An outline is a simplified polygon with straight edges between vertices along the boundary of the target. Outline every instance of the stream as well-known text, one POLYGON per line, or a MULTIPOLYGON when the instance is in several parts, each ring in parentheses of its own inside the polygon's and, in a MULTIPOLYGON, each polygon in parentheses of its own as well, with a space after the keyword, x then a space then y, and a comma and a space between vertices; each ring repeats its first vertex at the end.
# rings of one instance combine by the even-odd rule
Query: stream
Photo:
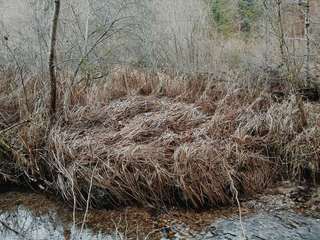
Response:
POLYGON ((75 212, 59 203, 40 194, 12 192, 0 194, 0 239, 9 240, 35 239, 40 240, 67 240, 76 239, 89 240, 148 239, 202 239, 231 240, 235 239, 270 240, 281 240, 285 239, 292 240, 304 239, 309 240, 320 240, 320 214, 311 209, 305 209, 293 208, 294 203, 285 197, 279 195, 264 197, 260 199, 246 202, 241 208, 242 218, 240 223, 238 208, 229 208, 199 212, 176 210, 171 210, 165 213, 153 214, 146 210, 135 208, 129 208, 117 210, 91 210, 87 214, 75 212))

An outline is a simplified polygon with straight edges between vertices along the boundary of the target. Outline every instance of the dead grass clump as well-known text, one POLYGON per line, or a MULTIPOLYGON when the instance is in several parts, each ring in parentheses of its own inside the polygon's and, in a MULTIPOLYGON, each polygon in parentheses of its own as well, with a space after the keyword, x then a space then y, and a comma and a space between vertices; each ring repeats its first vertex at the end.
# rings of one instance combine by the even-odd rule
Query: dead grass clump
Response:
POLYGON ((162 105, 161 100, 153 97, 147 97, 138 96, 134 97, 130 97, 122 100, 115 101, 108 106, 108 110, 110 111, 110 114, 115 120, 120 121, 127 120, 132 118, 139 114, 158 111, 162 105))
POLYGON ((223 162, 225 158, 223 155, 223 149, 221 149, 217 143, 204 141, 195 143, 182 145, 177 148, 174 154, 174 173, 176 180, 176 184, 179 189, 181 189, 183 200, 192 204, 192 206, 199 207, 207 204, 212 205, 220 205, 229 203, 231 196, 227 192, 228 179, 227 178, 226 169, 224 169, 223 162))
POLYGON ((266 146, 265 149, 268 150, 264 154, 276 159, 275 163, 279 165, 279 168, 285 176, 296 180, 305 178, 303 171, 310 167, 313 173, 319 172, 318 152, 319 148, 317 119, 319 119, 319 105, 310 103, 304 103, 304 108, 302 113, 300 104, 299 106, 296 96, 292 96, 280 103, 272 102, 267 111, 261 111, 257 112, 249 109, 241 114, 238 119, 239 125, 237 132, 238 138, 253 138, 256 146, 260 143, 266 146), (307 125, 303 122, 306 121, 307 125))
POLYGON ((270 157, 263 154, 259 145, 259 149, 254 145, 256 144, 252 142, 251 144, 243 145, 234 144, 233 147, 235 149, 232 154, 234 155, 233 158, 239 160, 231 166, 235 169, 235 178, 238 184, 238 188, 241 194, 244 196, 252 195, 261 192, 261 190, 266 188, 272 184, 277 175, 277 171, 278 167, 270 157))
POLYGON ((207 130, 210 137, 214 139, 226 139, 233 138, 232 136, 236 133, 239 126, 242 122, 237 120, 247 111, 254 106, 257 98, 254 93, 247 92, 243 89, 238 89, 227 92, 223 97, 215 101, 215 109, 210 120, 204 126, 207 130))
MULTIPOLYGON (((111 70, 111 73, 106 82, 103 86, 95 87, 94 91, 87 95, 92 96, 95 102, 101 102, 102 98, 104 102, 118 99, 125 96, 142 95, 142 96, 151 95, 163 96, 177 99, 184 102, 191 103, 199 102, 199 107, 202 104, 208 104, 209 101, 204 102, 205 99, 212 101, 219 99, 225 94, 225 88, 220 86, 226 83, 213 79, 214 75, 197 73, 186 74, 167 71, 162 71, 154 72, 141 69, 133 69, 129 67, 117 67, 111 70)), ((91 99, 88 96, 88 101, 91 99)))
POLYGON ((286 145, 285 149, 290 171, 291 174, 299 179, 308 178, 315 181, 319 180, 320 164, 320 128, 317 126, 307 129, 294 137, 295 138, 286 145))
MULTIPOLYGON (((209 76, 187 75, 172 76, 169 72, 149 73, 130 70, 120 71, 112 77, 108 87, 105 82, 102 87, 95 85, 72 89, 69 100, 60 102, 61 115, 49 132, 45 116, 40 107, 30 115, 30 122, 9 131, 7 138, 17 155, 15 167, 29 180, 49 191, 55 191, 67 201, 85 207, 89 193, 92 206, 114 206, 135 204, 154 207, 175 205, 199 208, 227 204, 234 201, 234 185, 242 197, 260 192, 279 177, 294 178, 303 174, 306 165, 319 173, 319 105, 312 103, 300 103, 294 96, 276 103, 270 94, 257 90, 228 87, 222 83, 213 83, 209 76)), ((0 116, 0 127, 9 125, 0 116)), ((10 173, 10 169, 0 166, 5 173, 10 173)))
POLYGON ((19 175, 17 170, 16 164, 14 160, 13 155, 11 150, 7 143, 5 142, 0 133, 0 185, 8 183, 17 182, 18 182, 17 175, 19 175))
POLYGON ((157 85, 158 85, 159 81, 156 74, 154 73, 128 67, 123 67, 119 66, 112 69, 111 74, 109 85, 110 90, 112 91, 113 99, 121 97, 128 95, 134 95, 138 93, 145 95, 149 95, 155 90, 157 85))
MULTIPOLYGON (((232 137, 233 131, 229 131, 225 136, 218 137, 219 131, 210 133, 208 127, 216 116, 210 116, 202 112, 193 104, 182 103, 172 99, 147 96, 131 96, 114 102, 99 109, 94 106, 85 108, 81 107, 70 109, 67 116, 61 120, 51 132, 48 139, 50 145, 48 162, 53 178, 53 184, 66 200, 71 201, 75 198, 80 205, 85 204, 87 194, 92 188, 92 201, 97 206, 129 205, 133 203, 155 207, 165 205, 181 205, 199 208, 206 206, 213 206, 230 203, 233 197, 230 188, 229 172, 239 188, 243 190, 242 194, 252 194, 270 183, 272 165, 267 161, 267 157, 260 155, 260 149, 250 148, 246 145, 238 144, 232 137)), ((229 124, 220 122, 221 126, 215 126, 217 130, 229 124)), ((230 118, 230 124, 234 124, 235 118, 230 118)))
POLYGON ((267 187, 271 183, 275 168, 274 163, 257 151, 249 150, 249 146, 242 144, 235 143, 229 140, 207 140, 197 141, 190 144, 185 144, 177 148, 174 155, 175 167, 175 174, 179 188, 182 189, 183 197, 192 206, 198 207, 207 205, 222 205, 234 201, 230 188, 231 183, 229 177, 229 173, 241 195, 250 195, 261 191, 261 188, 267 187))

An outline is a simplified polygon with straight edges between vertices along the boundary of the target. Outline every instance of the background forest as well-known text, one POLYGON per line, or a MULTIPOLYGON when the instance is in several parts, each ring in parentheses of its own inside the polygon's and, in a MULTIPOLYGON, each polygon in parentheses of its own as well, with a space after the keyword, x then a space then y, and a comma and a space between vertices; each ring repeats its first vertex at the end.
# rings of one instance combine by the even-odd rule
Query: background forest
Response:
MULTIPOLYGON (((225 80, 257 84, 262 76, 255 76, 255 72, 263 74, 266 70, 290 75, 291 80, 298 79, 303 73, 303 67, 309 62, 310 74, 317 70, 318 64, 319 16, 319 2, 315 0, 308 1, 290 0, 277 1, 249 0, 223 0, 201 1, 194 0, 156 1, 139 1, 117 0, 107 1, 91 0, 93 1, 81 0, 62 3, 62 11, 59 26, 59 34, 57 54, 57 66, 65 73, 73 75, 78 80, 88 75, 95 79, 107 78, 111 68, 117 65, 138 67, 154 71, 165 70, 188 73, 209 73, 225 80), (310 49, 306 50, 305 21, 306 9, 305 2, 309 3, 310 24, 308 38, 310 49)), ((20 68, 21 74, 39 74, 44 82, 49 41, 50 37, 51 17, 53 13, 53 1, 44 1, 29 0, 25 1, 1 1, 1 60, 3 72, 6 68, 20 68)))

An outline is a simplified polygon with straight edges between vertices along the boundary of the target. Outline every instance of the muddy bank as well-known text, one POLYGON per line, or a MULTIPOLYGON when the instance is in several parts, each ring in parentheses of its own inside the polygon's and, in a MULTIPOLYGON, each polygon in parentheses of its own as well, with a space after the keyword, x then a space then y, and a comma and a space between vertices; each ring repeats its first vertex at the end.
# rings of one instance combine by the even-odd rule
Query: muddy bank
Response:
MULTIPOLYGON (((221 239, 239 239, 243 233, 249 240, 268 239, 280 240, 287 239, 296 239, 317 240, 320 233, 320 208, 311 208, 319 206, 320 201, 315 205, 315 196, 302 203, 295 200, 293 195, 295 191, 286 189, 284 193, 271 195, 262 195, 255 199, 243 202, 241 208, 242 218, 240 223, 238 208, 234 207, 199 212, 180 210, 164 210, 160 212, 155 212, 147 209, 129 208, 114 210, 91 210, 86 214, 78 211, 74 212, 69 208, 43 195, 28 193, 11 192, 0 195, 0 238, 6 240, 35 239, 61 240, 80 239, 86 240, 93 239, 123 240, 128 239, 208 239, 216 240, 221 239), (309 205, 311 200, 313 201, 313 205, 309 205)), ((320 190, 313 193, 319 194, 320 190)))
POLYGON ((1 239, 46 239, 50 240, 71 239, 79 239, 81 235, 83 240, 92 239, 151 239, 172 238, 175 234, 174 229, 178 226, 188 224, 190 233, 199 232, 210 224, 216 219, 223 217, 228 217, 236 214, 238 208, 227 208, 202 212, 179 210, 164 210, 160 212, 156 212, 152 209, 138 208, 127 208, 111 210, 90 210, 86 216, 84 211, 74 211, 66 205, 42 194, 14 192, 0 194, 0 235, 1 239))

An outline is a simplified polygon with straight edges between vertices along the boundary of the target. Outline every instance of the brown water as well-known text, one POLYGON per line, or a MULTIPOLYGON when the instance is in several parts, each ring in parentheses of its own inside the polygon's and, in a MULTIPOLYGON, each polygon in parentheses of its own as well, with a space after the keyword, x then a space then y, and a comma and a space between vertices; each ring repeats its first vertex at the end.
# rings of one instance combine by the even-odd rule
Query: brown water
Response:
POLYGON ((290 240, 301 239, 316 240, 320 239, 320 218, 315 215, 311 216, 307 214, 291 210, 291 203, 277 197, 266 198, 254 203, 255 206, 262 205, 258 210, 248 210, 253 203, 247 202, 242 209, 243 217, 241 225, 235 208, 215 210, 199 213, 172 210, 161 214, 155 214, 150 211, 134 208, 110 211, 98 210, 89 211, 86 217, 85 223, 83 223, 84 213, 78 212, 74 215, 72 210, 42 195, 37 194, 12 192, 0 195, 0 239, 8 240, 35 239, 61 240, 68 239, 98 240, 107 239, 113 240, 128 239, 232 239, 240 239, 243 232, 248 239, 272 239, 279 240, 286 239, 290 240))

